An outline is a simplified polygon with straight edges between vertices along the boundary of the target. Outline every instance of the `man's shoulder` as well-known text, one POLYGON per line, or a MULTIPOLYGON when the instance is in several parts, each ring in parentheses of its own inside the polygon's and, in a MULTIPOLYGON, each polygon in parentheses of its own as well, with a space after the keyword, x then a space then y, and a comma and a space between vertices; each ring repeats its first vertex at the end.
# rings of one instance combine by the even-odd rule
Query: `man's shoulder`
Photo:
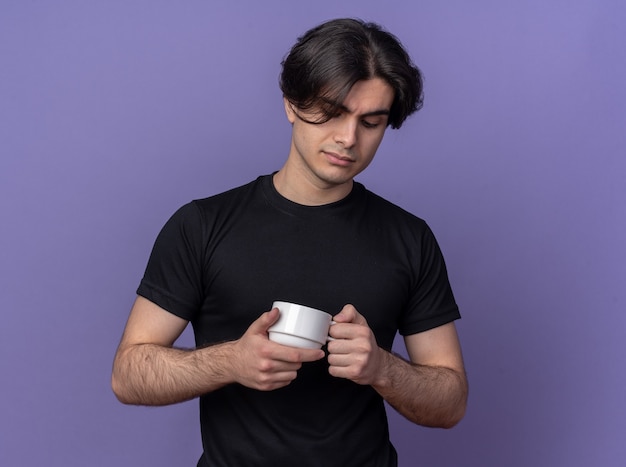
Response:
POLYGON ((263 175, 242 185, 234 187, 218 193, 202 198, 193 200, 194 203, 204 204, 208 203, 217 202, 224 199, 235 198, 258 188, 263 182, 267 175, 263 175))
POLYGON ((174 214, 170 218, 169 223, 176 223, 182 226, 193 226, 206 223, 208 221, 213 222, 220 219, 225 219, 234 214, 236 210, 246 206, 250 206, 250 201, 256 197, 266 176, 261 176, 256 179, 243 185, 203 198, 195 199, 190 201, 178 208, 174 214))
POLYGON ((392 219, 396 219, 404 222, 408 222, 412 224, 426 226, 425 220, 397 204, 362 186, 365 198, 366 198, 369 206, 379 216, 383 216, 392 219))
POLYGON ((238 203, 258 193, 268 175, 263 175, 254 180, 247 183, 210 196, 203 198, 193 200, 188 204, 191 204, 201 211, 210 210, 220 207, 230 206, 234 203, 238 203))

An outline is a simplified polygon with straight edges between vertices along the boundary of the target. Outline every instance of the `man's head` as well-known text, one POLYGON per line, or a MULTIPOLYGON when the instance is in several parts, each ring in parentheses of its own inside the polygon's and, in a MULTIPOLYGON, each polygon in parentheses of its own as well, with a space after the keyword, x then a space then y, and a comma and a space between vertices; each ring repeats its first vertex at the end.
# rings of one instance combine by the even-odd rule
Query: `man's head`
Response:
POLYGON ((354 85, 359 81, 380 77, 394 90, 394 98, 387 123, 393 128, 399 128, 408 116, 421 108, 423 102, 421 74, 397 38, 384 30, 378 25, 354 19, 336 19, 322 24, 310 30, 300 37, 282 63, 283 67, 280 79, 280 87, 285 98, 296 108, 319 116, 314 123, 325 122, 335 114, 354 85))

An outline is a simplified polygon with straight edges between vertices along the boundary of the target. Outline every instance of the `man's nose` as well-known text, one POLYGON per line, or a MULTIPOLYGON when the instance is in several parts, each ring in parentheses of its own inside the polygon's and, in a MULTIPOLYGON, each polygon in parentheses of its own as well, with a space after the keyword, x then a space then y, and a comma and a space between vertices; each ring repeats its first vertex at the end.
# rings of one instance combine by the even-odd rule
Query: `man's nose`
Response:
POLYGON ((357 122, 349 118, 342 120, 338 126, 335 137, 335 142, 342 145, 345 148, 350 148, 356 144, 357 136, 357 122))

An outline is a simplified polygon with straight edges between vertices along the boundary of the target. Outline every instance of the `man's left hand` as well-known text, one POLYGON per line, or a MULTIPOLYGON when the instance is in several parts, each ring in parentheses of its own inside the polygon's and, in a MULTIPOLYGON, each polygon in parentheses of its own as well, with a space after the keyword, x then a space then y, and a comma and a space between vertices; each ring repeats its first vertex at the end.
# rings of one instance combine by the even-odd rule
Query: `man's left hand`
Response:
POLYGON ((353 306, 348 304, 344 306, 340 313, 333 317, 335 324, 331 326, 329 333, 333 339, 327 345, 328 351, 329 373, 333 376, 348 379, 363 385, 375 383, 380 374, 383 350, 378 347, 375 337, 366 320, 353 306))

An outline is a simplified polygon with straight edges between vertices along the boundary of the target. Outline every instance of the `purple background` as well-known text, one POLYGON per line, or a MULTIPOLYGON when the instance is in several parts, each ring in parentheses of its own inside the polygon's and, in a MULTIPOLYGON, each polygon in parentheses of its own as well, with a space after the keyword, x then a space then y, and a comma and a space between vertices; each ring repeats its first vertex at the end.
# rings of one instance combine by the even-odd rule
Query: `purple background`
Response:
POLYGON ((356 16, 381 22, 401 38, 426 76, 426 106, 398 132, 390 131, 370 169, 360 177, 368 187, 429 221, 441 243, 464 318, 458 324, 471 385, 468 416, 452 431, 417 428, 390 412, 392 435, 403 466, 619 466, 626 457, 626 411, 624 357, 626 278, 626 58, 625 5, 620 0, 496 2, 292 1, 109 1, 105 2, 1 0, 0 7, 0 293, 2 312, 0 331, 0 465, 5 466, 192 466, 200 453, 196 401, 165 408, 126 407, 117 402, 109 387, 111 361, 155 236, 171 212, 188 200, 217 193, 279 168, 287 153, 290 133, 277 84, 280 60, 299 34, 323 20, 340 16, 356 16))

